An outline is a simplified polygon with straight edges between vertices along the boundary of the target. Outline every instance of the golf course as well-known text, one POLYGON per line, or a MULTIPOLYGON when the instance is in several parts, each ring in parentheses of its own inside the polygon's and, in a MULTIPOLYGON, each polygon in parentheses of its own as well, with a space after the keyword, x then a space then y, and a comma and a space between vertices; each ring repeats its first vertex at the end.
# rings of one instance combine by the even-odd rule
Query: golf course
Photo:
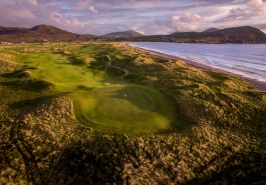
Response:
POLYGON ((112 184, 265 184, 265 162, 266 152, 265 148, 266 92, 254 89, 248 82, 235 76, 215 71, 196 68, 180 60, 175 61, 153 55, 119 42, 58 42, 46 44, 39 43, 0 45, 0 131, 0 167, 1 171, 0 184, 112 184))
MULTIPOLYGON (((31 69, 24 69, 31 74, 32 78, 44 80, 53 84, 54 93, 66 93, 69 98, 74 102, 74 107, 76 118, 83 126, 101 130, 122 133, 152 133, 171 128, 171 124, 175 118, 175 109, 168 98, 157 90, 153 88, 126 82, 123 78, 123 70, 119 69, 115 66, 116 60, 121 60, 124 56, 115 54, 110 57, 102 55, 102 60, 100 65, 105 66, 105 71, 99 71, 91 68, 89 63, 84 62, 84 59, 76 57, 69 57, 70 53, 58 52, 45 53, 34 53, 36 52, 22 53, 18 58, 18 63, 24 66, 29 66, 31 69), (108 72, 111 68, 117 71, 112 75, 109 75, 108 72), (112 62, 112 65, 108 65, 108 62, 112 62)), ((87 57, 91 57, 90 59, 95 61, 95 57, 91 46, 87 46, 78 54, 87 57)))

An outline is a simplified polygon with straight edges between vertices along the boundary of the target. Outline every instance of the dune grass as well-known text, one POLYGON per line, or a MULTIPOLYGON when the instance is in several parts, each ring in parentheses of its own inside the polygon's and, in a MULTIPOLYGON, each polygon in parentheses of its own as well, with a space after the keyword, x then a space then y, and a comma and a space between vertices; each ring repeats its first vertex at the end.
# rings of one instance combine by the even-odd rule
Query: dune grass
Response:
POLYGON ((230 75, 197 69, 181 61, 170 61, 156 57, 119 43, 57 43, 44 46, 35 44, 0 46, 0 145, 0 184, 183 184, 265 184, 266 175, 265 150, 266 92, 255 90, 245 81, 230 75), (131 71, 128 76, 122 77, 125 72, 105 65, 111 60, 113 65, 131 71))
POLYGON ((64 93, 74 101, 74 107, 77 120, 85 126, 100 130, 123 133, 152 133, 171 128, 171 124, 175 119, 175 108, 163 94, 151 87, 131 84, 125 81, 122 77, 124 72, 107 66, 110 58, 115 64, 116 60, 122 60, 126 58, 119 54, 114 53, 111 47, 105 49, 102 47, 100 51, 105 53, 102 55, 95 55, 94 50, 99 50, 98 45, 92 45, 80 47, 71 45, 69 48, 65 47, 64 51, 59 51, 55 48, 54 51, 47 52, 39 51, 41 49, 35 46, 35 52, 31 52, 32 46, 28 49, 29 52, 17 53, 16 62, 24 66, 31 74, 31 78, 44 80, 53 84, 54 86, 53 92, 57 94, 64 93), (99 63, 94 64, 95 60, 99 63), (106 67, 106 70, 100 70, 106 67))

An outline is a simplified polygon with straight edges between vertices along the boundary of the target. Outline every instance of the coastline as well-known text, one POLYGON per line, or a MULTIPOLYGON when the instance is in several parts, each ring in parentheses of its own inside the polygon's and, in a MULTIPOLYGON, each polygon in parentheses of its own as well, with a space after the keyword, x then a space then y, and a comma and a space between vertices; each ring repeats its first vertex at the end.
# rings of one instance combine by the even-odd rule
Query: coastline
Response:
POLYGON ((219 72, 235 76, 244 80, 251 84, 251 85, 254 89, 255 90, 266 91, 266 82, 259 81, 255 79, 250 78, 240 75, 224 70, 219 69, 196 62, 178 57, 177 56, 169 55, 159 52, 141 48, 129 45, 131 43, 126 43, 127 46, 139 49, 140 50, 150 54, 164 59, 177 60, 181 60, 190 65, 196 68, 204 70, 210 70, 215 72, 219 72))

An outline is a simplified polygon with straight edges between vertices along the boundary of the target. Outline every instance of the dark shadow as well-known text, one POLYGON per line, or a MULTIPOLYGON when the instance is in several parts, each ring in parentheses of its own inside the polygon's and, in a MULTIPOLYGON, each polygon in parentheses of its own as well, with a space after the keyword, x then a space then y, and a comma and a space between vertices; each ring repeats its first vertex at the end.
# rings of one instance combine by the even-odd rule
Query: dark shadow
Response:
POLYGON ((41 105, 47 102, 48 101, 49 101, 56 97, 60 97, 65 96, 71 93, 69 92, 62 92, 60 93, 55 95, 51 95, 43 96, 31 99, 24 100, 20 101, 14 103, 9 106, 12 109, 24 109, 25 107, 29 107, 31 109, 35 109, 36 106, 41 105))
MULTIPOLYGON (((264 158, 260 153, 254 152, 249 152, 247 153, 230 151, 234 154, 229 157, 220 153, 217 157, 213 159, 208 163, 198 167, 194 169, 194 173, 204 174, 204 171, 209 168, 217 162, 217 158, 222 164, 223 162, 221 171, 214 171, 207 175, 201 176, 197 176, 193 179, 184 183, 184 184, 188 185, 192 185, 196 184, 200 185, 211 184, 266 184, 265 174, 263 173, 266 169, 266 164, 264 158), (237 164, 233 165, 236 161, 237 161, 237 164)), ((232 150, 229 147, 228 150, 232 150)))
POLYGON ((99 70, 104 71, 106 67, 108 60, 102 59, 101 57, 97 57, 96 60, 97 61, 91 61, 89 64, 88 68, 92 70, 99 70))
POLYGON ((114 77, 123 77, 125 75, 125 71, 115 68, 111 66, 108 66, 107 71, 106 69, 106 74, 107 74, 114 77))
POLYGON ((97 70, 92 70, 93 76, 93 77, 97 76, 101 74, 101 71, 97 70))
POLYGON ((40 105, 57 96, 55 95, 50 95, 48 96, 44 96, 32 99, 29 99, 21 101, 16 102, 10 105, 10 108, 14 109, 18 109, 23 108, 26 106, 30 106, 30 107, 32 106, 34 110, 34 108, 35 106, 40 105))
POLYGON ((91 91, 96 88, 94 87, 88 87, 84 85, 79 85, 77 86, 80 90, 91 91))
POLYGON ((31 79, 29 80, 20 80, 9 82, 0 82, 0 84, 1 84, 8 87, 14 87, 23 90, 39 92, 45 91, 52 90, 53 86, 53 84, 47 81, 39 80, 35 80, 31 79))
POLYGON ((222 84, 224 81, 229 80, 231 79, 228 77, 228 74, 226 74, 219 72, 215 72, 208 70, 207 71, 203 71, 206 73, 211 76, 211 78, 215 79, 219 81, 219 84, 222 84))
POLYGON ((7 78, 27 78, 31 76, 31 75, 29 71, 21 70, 16 70, 16 71, 9 73, 2 74, 1 76, 7 78))
POLYGON ((46 174, 46 178, 44 178, 44 184, 58 185, 71 184, 75 185, 88 184, 122 184, 123 180, 123 167, 126 161, 126 158, 122 152, 126 149, 129 150, 126 145, 120 137, 109 140, 98 134, 93 140, 87 141, 75 141, 63 147, 61 151, 56 155, 58 157, 51 161, 50 165, 43 174, 46 174), (121 151, 117 152, 113 146, 111 145, 121 143, 121 151))
POLYGON ((68 57, 69 62, 70 61, 72 65, 87 65, 86 61, 84 60, 86 59, 79 58, 73 55, 69 56, 68 57))
POLYGON ((57 62, 56 64, 69 65, 74 65, 72 63, 66 62, 57 62))
POLYGON ((75 65, 85 65, 86 63, 86 61, 84 59, 76 57, 76 56, 71 54, 67 54, 62 51, 54 51, 53 54, 58 54, 64 56, 66 56, 69 62, 59 62, 56 64, 60 64, 75 65))
POLYGON ((26 65, 25 66, 24 64, 23 69, 34 70, 39 68, 37 67, 33 67, 26 65))

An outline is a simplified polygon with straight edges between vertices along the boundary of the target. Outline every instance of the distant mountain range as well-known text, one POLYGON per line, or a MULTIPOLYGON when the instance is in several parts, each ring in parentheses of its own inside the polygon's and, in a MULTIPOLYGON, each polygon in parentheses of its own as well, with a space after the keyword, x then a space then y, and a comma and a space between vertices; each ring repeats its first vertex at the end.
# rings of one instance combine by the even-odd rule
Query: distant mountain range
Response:
POLYGON ((9 42, 40 42, 44 40, 55 42, 53 41, 74 41, 78 40, 81 41, 85 41, 89 40, 95 36, 87 34, 85 35, 77 34, 73 33, 48 25, 39 25, 30 29, 17 27, 6 27, 0 26, 0 41, 9 42))
POLYGON ((129 31, 119 32, 115 32, 104 35, 102 36, 105 37, 140 37, 144 35, 140 33, 132 30, 127 30, 129 31))
POLYGON ((241 27, 237 27, 222 29, 213 28, 206 30, 202 32, 175 32, 171 34, 167 35, 162 35, 144 36, 137 41, 151 41, 155 42, 156 41, 171 42, 192 43, 251 43, 266 43, 266 34, 260 30, 256 28, 248 26, 245 26, 241 27))
POLYGON ((220 30, 217 28, 210 28, 204 31, 202 32, 204 33, 208 33, 220 30))
POLYGON ((248 26, 228 28, 224 29, 211 28, 206 30, 202 32, 176 32, 166 35, 142 35, 142 34, 132 30, 121 32, 115 32, 100 36, 96 36, 88 34, 77 34, 66 31, 52 26, 46 25, 39 25, 29 29, 17 27, 6 27, 0 26, 0 42, 40 42, 47 41, 51 42, 62 41, 84 41, 93 40, 116 41, 137 41, 160 42, 169 42, 192 43, 266 43, 266 34, 260 30, 256 28, 248 26))

